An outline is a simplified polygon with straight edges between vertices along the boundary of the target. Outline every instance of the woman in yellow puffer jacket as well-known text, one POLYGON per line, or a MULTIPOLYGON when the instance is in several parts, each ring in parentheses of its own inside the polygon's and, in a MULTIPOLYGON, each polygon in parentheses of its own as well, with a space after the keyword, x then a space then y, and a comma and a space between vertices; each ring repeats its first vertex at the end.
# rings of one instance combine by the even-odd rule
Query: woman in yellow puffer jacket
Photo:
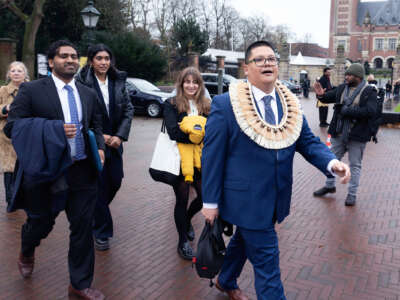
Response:
POLYGON ((194 215, 201 210, 202 206, 201 189, 201 167, 200 163, 202 143, 204 132, 205 122, 210 110, 210 101, 204 96, 205 92, 204 84, 201 75, 197 69, 190 67, 182 70, 177 79, 176 86, 176 96, 165 101, 164 106, 164 119, 167 131, 171 140, 175 140, 178 144, 181 156, 181 174, 178 181, 173 187, 176 198, 174 213, 175 222, 179 236, 178 249, 178 254, 184 259, 191 260, 194 255, 193 250, 188 241, 194 240, 194 232, 191 220, 194 215), (196 191, 197 196, 191 203, 188 209, 189 195, 189 191, 191 184, 196 191))

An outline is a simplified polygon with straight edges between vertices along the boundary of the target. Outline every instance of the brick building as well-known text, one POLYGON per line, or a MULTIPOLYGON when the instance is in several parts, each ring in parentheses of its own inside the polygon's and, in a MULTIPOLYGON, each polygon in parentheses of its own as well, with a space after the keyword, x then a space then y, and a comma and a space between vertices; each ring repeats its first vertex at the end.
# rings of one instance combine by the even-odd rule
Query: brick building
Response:
POLYGON ((395 59, 400 29, 400 0, 392 0, 368 2, 357 0, 331 0, 330 38, 329 45, 329 57, 335 57, 337 47, 343 44, 345 51, 345 57, 353 62, 357 61, 362 62, 368 61, 373 68, 387 68, 392 67, 393 60, 395 59))

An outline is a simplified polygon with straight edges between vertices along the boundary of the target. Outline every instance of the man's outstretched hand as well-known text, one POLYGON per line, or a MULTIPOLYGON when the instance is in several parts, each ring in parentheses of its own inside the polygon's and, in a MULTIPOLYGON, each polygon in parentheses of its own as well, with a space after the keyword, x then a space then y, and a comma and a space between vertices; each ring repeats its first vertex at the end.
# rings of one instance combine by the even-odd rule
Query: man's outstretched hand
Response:
POLYGON ((340 182, 343 184, 345 184, 349 182, 350 178, 351 175, 349 166, 346 164, 340 161, 336 161, 332 166, 332 171, 340 177, 340 182))

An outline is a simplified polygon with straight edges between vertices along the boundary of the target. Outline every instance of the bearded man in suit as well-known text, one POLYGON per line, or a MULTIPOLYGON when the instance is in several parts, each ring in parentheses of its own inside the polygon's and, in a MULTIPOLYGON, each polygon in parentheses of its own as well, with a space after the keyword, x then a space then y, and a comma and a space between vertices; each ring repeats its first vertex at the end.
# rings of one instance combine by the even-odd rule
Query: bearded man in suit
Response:
MULTIPOLYGON (((18 134, 26 134, 31 128, 19 128, 21 122, 35 122, 35 120, 44 120, 53 128, 54 142, 60 144, 61 152, 67 150, 68 156, 65 171, 58 178, 38 180, 33 185, 31 175, 24 168, 30 165, 26 163, 27 157, 18 157, 17 173, 22 174, 13 198, 13 208, 24 208, 28 216, 21 233, 21 250, 18 261, 19 271, 24 278, 30 277, 33 271, 35 258, 35 249, 50 232, 60 211, 64 208, 70 225, 70 240, 68 258, 70 278, 69 293, 84 299, 97 300, 104 299, 104 295, 98 290, 91 288, 94 270, 94 247, 92 233, 93 215, 97 197, 97 186, 98 174, 88 140, 88 128, 93 129, 100 159, 104 164, 104 139, 102 134, 101 121, 102 116, 98 109, 100 104, 95 91, 75 81, 74 77, 79 67, 79 59, 77 48, 69 41, 59 40, 50 45, 48 52, 48 62, 52 72, 51 76, 21 85, 20 91, 11 105, 5 130, 6 136, 11 137, 15 148, 19 142, 15 130, 19 129, 18 134)), ((43 166, 58 164, 54 160, 55 155, 44 151, 45 156, 32 158, 40 162, 44 161, 43 166)), ((29 147, 40 147, 41 139, 36 140, 29 147)), ((42 130, 41 134, 47 139, 50 133, 42 130)))

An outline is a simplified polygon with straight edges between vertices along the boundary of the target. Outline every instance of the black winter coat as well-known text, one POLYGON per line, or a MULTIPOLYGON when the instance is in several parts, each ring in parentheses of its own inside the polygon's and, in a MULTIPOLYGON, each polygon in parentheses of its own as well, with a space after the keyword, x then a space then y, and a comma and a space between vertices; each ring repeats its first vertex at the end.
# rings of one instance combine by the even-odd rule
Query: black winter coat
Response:
POLYGON ((318 96, 319 100, 324 103, 335 103, 333 117, 329 127, 328 132, 333 137, 337 137, 336 126, 338 118, 342 118, 351 119, 353 124, 350 131, 349 138, 351 140, 362 142, 367 142, 371 140, 372 134, 372 130, 371 128, 373 120, 377 113, 377 90, 372 86, 367 86, 360 95, 360 100, 359 104, 346 109, 345 114, 341 113, 341 96, 347 84, 341 84, 336 88, 326 92, 323 96, 318 96))
MULTIPOLYGON (((120 137, 123 141, 127 141, 129 136, 134 110, 125 86, 126 82, 127 74, 126 72, 110 69, 108 72, 109 85, 112 86, 113 95, 110 95, 110 102, 112 97, 114 104, 111 110, 111 104, 110 107, 110 117, 108 114, 104 101, 100 101, 102 106, 103 118, 103 133, 120 137)), ((76 77, 76 80, 87 86, 96 90, 98 95, 100 92, 100 98, 102 98, 92 67, 85 66, 76 77)))

